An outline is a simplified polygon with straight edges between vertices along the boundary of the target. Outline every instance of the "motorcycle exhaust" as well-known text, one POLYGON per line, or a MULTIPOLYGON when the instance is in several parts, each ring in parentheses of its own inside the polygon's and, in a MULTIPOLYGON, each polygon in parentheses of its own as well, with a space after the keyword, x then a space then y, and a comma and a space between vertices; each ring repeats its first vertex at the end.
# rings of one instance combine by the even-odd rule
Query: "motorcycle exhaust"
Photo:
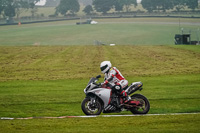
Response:
POLYGON ((143 86, 142 82, 135 82, 133 83, 124 91, 129 95, 133 93, 138 90, 142 91, 141 90, 144 88, 140 88, 143 86))

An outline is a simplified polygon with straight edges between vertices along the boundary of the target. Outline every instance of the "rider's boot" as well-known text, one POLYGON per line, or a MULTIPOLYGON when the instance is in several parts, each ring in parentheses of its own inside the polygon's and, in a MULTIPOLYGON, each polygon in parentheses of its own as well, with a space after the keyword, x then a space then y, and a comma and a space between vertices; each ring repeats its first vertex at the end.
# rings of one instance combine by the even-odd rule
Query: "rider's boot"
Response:
POLYGON ((123 90, 120 94, 123 99, 123 103, 125 104, 129 102, 131 98, 130 99, 130 95, 129 97, 126 92, 123 90))
POLYGON ((126 96, 124 99, 124 103, 123 101, 124 104, 128 103, 131 99, 131 97, 130 96, 126 96))

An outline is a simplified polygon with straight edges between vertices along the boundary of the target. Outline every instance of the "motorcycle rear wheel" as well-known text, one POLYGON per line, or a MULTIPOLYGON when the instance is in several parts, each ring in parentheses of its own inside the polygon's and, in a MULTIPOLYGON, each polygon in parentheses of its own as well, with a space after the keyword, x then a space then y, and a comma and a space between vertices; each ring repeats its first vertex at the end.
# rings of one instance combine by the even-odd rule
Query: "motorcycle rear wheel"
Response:
POLYGON ((133 100, 140 101, 141 105, 139 105, 130 109, 130 111, 134 114, 147 114, 149 112, 150 108, 150 104, 147 98, 144 96, 140 94, 135 94, 131 96, 132 101, 133 100))
POLYGON ((97 115, 101 114, 102 110, 102 106, 100 102, 97 100, 96 99, 95 104, 93 104, 91 103, 91 99, 89 98, 85 98, 82 102, 81 107, 83 112, 87 115, 97 115))

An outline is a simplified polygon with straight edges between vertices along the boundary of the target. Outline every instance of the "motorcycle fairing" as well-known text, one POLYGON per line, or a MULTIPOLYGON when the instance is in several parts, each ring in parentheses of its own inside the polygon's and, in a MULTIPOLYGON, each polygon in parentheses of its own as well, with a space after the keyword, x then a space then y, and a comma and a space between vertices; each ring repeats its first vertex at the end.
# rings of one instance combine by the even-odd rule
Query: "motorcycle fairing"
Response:
POLYGON ((104 108, 108 105, 110 98, 111 93, 111 89, 102 88, 98 88, 98 89, 91 90, 86 93, 92 93, 99 97, 104 103, 104 108))

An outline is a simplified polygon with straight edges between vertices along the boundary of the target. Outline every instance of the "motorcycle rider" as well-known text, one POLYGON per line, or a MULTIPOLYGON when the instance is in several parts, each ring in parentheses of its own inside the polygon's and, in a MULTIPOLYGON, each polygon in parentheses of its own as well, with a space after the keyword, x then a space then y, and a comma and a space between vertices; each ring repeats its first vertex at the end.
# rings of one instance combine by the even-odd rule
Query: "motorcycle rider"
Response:
POLYGON ((127 94, 124 90, 124 88, 128 87, 128 81, 127 81, 116 67, 112 67, 112 65, 110 61, 103 61, 102 63, 101 61, 100 68, 102 73, 105 74, 104 82, 103 85, 107 85, 109 83, 112 87, 111 86, 112 91, 117 93, 117 94, 123 98, 124 98, 124 101, 122 102, 126 103, 128 102, 128 98, 127 94))

